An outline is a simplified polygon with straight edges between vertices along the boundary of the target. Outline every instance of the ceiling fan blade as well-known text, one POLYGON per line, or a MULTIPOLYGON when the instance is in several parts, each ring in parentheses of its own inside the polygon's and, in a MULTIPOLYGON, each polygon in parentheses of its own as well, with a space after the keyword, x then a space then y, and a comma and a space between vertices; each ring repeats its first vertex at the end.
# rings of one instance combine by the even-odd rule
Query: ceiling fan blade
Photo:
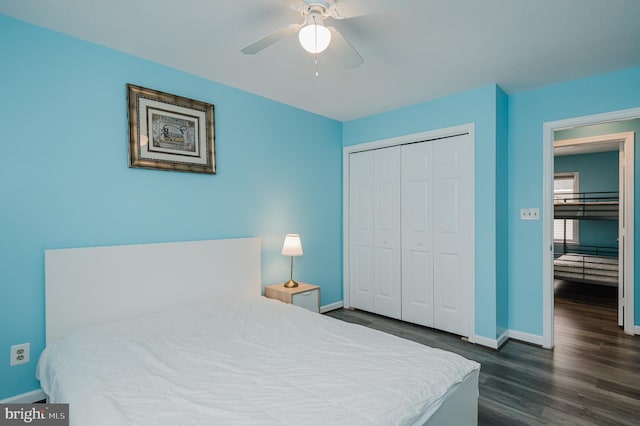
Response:
POLYGON ((301 11, 305 6, 306 8, 306 4, 304 0, 281 0, 281 2, 295 10, 301 11))
POLYGON ((329 48, 340 60, 346 68, 355 68, 363 64, 364 60, 360 55, 344 36, 339 31, 333 27, 327 27, 331 32, 331 41, 329 48))
POLYGON ((297 24, 292 24, 288 26, 276 31, 257 41, 241 49, 242 53, 247 54, 253 54, 257 53, 275 43, 289 36, 294 34, 299 31, 301 25, 297 24))
POLYGON ((348 19, 367 15, 384 13, 391 11, 391 2, 387 0, 334 0, 331 4, 329 10, 331 16, 336 19, 348 19))

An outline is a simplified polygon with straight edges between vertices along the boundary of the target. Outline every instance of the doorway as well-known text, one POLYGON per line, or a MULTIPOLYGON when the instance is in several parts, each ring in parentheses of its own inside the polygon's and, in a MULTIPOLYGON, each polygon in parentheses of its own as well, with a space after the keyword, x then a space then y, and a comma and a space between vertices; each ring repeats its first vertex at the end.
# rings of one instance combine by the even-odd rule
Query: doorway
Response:
MULTIPOLYGON (((624 322, 624 243, 626 230, 624 226, 624 191, 625 181, 624 166, 625 162, 624 139, 634 137, 625 133, 599 135, 588 137, 574 137, 590 130, 586 127, 554 131, 554 190, 553 263, 555 304, 560 309, 578 305, 587 310, 594 309, 593 313, 602 308, 607 308, 609 312, 617 313, 615 324, 622 326, 624 322), (557 305, 559 299, 563 304, 557 305)), ((600 127, 592 128, 591 133, 599 133, 600 127)), ((556 308, 554 315, 560 313, 556 308)))
MULTIPOLYGON (((559 130, 631 120, 640 119, 640 108, 633 109, 544 123, 543 130, 543 199, 542 215, 544 235, 543 236, 543 346, 551 349, 554 345, 554 319, 553 238, 553 230, 554 208, 553 204, 554 160, 553 144, 555 132, 559 130)), ((624 330, 626 334, 634 334, 634 313, 633 309, 634 293, 634 220, 634 201, 634 132, 627 132, 614 135, 615 139, 608 142, 618 142, 624 151, 624 161, 620 167, 624 182, 620 197, 623 199, 624 205, 623 209, 624 227, 620 244, 624 275, 622 307, 624 330)))

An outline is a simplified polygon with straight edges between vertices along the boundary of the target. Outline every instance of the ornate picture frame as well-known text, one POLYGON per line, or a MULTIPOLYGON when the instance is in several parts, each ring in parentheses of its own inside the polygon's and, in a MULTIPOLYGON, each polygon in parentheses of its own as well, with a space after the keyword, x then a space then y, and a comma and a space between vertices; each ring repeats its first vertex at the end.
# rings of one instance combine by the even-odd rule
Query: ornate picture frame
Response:
POLYGON ((216 174, 214 120, 214 106, 215 105, 130 84, 127 84, 128 117, 129 129, 129 167, 179 171, 216 174))

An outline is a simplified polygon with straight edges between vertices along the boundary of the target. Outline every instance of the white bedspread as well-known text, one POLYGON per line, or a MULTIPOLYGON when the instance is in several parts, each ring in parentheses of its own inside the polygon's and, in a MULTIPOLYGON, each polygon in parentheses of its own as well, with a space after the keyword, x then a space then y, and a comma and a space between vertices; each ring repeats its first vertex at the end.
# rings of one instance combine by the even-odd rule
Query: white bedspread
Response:
POLYGON ((51 402, 69 402, 71 425, 303 425, 412 424, 425 413, 436 409, 451 388, 465 379, 479 364, 452 353, 432 348, 367 328, 333 319, 290 305, 260 297, 196 305, 150 316, 79 330, 47 347, 40 357, 37 374, 51 402))

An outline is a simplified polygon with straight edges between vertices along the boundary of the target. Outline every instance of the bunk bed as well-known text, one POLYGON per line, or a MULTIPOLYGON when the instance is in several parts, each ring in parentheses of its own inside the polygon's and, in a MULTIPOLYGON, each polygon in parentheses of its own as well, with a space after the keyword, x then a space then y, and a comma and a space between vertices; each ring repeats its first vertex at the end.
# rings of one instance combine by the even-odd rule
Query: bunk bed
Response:
POLYGON ((567 220, 606 220, 615 221, 619 220, 619 192, 583 192, 568 194, 559 194, 554 197, 554 219, 560 219, 564 220, 563 244, 554 244, 554 278, 573 281, 614 286, 618 286, 618 248, 610 246, 597 246, 568 244, 567 239, 567 220))

